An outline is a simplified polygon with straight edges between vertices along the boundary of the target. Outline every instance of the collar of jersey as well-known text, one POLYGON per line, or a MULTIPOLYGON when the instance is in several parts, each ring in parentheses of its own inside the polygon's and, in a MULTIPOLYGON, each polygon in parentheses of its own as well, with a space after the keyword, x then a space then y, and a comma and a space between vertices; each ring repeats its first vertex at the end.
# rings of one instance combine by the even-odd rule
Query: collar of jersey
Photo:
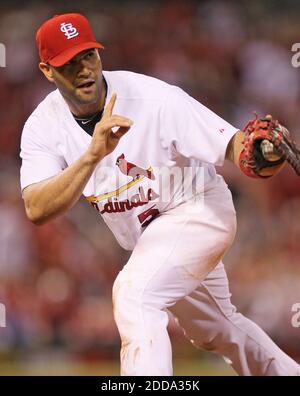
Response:
MULTIPOLYGON (((72 113, 70 110, 68 105, 61 94, 57 88, 58 96, 60 97, 64 107, 66 111, 66 115, 71 121, 75 127, 81 134, 85 136, 85 139, 88 139, 89 142, 92 138, 92 136, 85 132, 80 126, 74 118, 72 113)), ((110 98, 112 94, 112 91, 110 83, 108 76, 105 71, 102 71, 103 75, 105 79, 107 85, 107 89, 106 98, 104 105, 104 109, 110 98)))

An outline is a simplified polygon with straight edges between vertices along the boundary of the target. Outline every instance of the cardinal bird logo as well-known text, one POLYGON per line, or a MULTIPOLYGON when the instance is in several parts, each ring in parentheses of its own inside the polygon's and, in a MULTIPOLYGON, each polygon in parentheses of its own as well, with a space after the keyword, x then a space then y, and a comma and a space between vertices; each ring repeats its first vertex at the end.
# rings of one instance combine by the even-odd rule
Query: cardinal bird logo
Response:
POLYGON ((125 158, 124 154, 121 154, 117 159, 116 164, 124 175, 130 176, 134 179, 142 175, 152 180, 155 180, 155 177, 151 169, 151 168, 146 170, 132 163, 128 162, 125 158))

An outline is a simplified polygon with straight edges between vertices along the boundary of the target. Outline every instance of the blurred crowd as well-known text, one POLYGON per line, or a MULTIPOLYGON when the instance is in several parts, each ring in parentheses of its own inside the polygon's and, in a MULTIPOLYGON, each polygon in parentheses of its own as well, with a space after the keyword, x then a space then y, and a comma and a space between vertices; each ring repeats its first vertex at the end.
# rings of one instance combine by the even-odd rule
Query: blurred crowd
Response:
MULTIPOLYGON (((39 227, 32 225, 25 217, 19 184, 19 145, 23 124, 35 107, 54 87, 43 78, 37 66, 38 60, 34 37, 35 31, 42 22, 53 15, 65 12, 81 12, 89 18, 98 39, 105 47, 101 54, 104 70, 124 69, 151 75, 180 86, 197 99, 237 127, 242 128, 255 112, 260 116, 271 113, 293 132, 294 139, 300 146, 300 69, 292 66, 292 44, 300 41, 299 25, 300 5, 295 2, 263 1, 115 1, 103 2, 86 0, 83 5, 80 1, 26 2, 11 1, 0 5, 0 41, 6 45, 6 67, 0 69, 0 301, 6 305, 7 328, 0 328, 0 354, 4 359, 38 355, 42 353, 56 351, 83 358, 118 356, 119 338, 112 316, 111 289, 114 279, 130 255, 119 247, 101 219, 82 201, 65 216, 49 224, 39 227)), ((286 169, 273 179, 265 181, 249 180, 230 164, 217 170, 224 176, 232 191, 238 216, 238 233, 232 248, 224 260, 228 271, 233 301, 243 313, 258 323, 285 350, 294 357, 300 356, 300 329, 292 326, 292 306, 300 300, 300 181, 291 169, 286 169)), ((170 331, 177 342, 183 342, 183 338, 171 322, 170 331)))

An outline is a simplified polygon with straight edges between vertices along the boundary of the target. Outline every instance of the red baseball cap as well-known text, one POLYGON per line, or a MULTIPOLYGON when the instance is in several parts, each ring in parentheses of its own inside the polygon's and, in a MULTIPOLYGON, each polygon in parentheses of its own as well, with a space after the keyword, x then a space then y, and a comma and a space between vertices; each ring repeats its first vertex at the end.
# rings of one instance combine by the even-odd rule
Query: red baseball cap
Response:
POLYGON ((81 51, 92 48, 104 48, 102 44, 98 43, 95 38, 91 27, 87 19, 82 14, 75 13, 56 15, 42 24, 35 35, 41 61, 56 67, 61 66, 66 63, 81 51))

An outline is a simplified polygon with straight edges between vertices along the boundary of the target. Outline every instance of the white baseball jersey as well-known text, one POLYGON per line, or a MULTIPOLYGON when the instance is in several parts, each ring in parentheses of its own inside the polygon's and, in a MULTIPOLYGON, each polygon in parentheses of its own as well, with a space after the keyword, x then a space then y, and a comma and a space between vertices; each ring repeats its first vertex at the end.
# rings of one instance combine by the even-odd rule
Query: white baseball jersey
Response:
MULTIPOLYGON (((86 198, 95 208, 112 231, 122 247, 129 250, 133 249, 145 227, 155 216, 179 205, 211 188, 218 179, 214 166, 223 164, 228 142, 238 130, 177 87, 148 76, 124 71, 104 72, 103 74, 107 83, 107 104, 113 92, 117 92, 117 99, 113 113, 131 118, 134 123, 129 132, 123 136, 115 150, 100 161, 84 189, 83 193, 86 198)), ((76 161, 89 147, 92 137, 77 124, 60 92, 56 89, 40 103, 25 123, 21 141, 21 188, 54 176, 76 161)))
MULTIPOLYGON (((226 274, 221 259, 233 241, 236 226, 235 213, 230 192, 222 178, 216 174, 214 165, 222 165, 228 143, 237 130, 177 87, 172 86, 150 77, 122 71, 103 73, 108 86, 107 102, 115 91, 118 96, 113 112, 130 118, 135 122, 129 132, 123 136, 115 150, 100 162, 85 187, 83 194, 104 219, 124 249, 134 249, 128 261, 114 282, 113 293, 114 316, 122 340, 121 359, 121 374, 126 375, 172 375, 172 351, 167 329, 168 320, 167 308, 175 314, 187 337, 196 345, 223 355, 240 375, 299 375, 299 366, 280 350, 260 328, 237 312, 231 304, 226 274), (197 199, 194 206, 189 203, 191 199, 205 196, 206 206, 197 199)), ((76 161, 89 147, 92 137, 77 124, 60 92, 56 90, 48 95, 27 120, 23 131, 21 145, 21 188, 53 176, 76 161)))

